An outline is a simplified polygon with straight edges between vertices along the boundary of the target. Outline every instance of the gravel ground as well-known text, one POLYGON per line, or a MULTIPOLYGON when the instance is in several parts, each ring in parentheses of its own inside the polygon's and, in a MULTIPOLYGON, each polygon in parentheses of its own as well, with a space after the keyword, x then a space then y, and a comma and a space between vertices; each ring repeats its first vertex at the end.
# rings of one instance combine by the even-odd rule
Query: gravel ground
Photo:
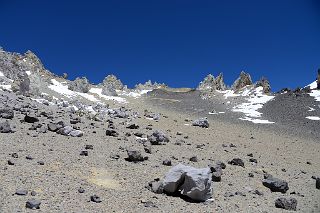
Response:
MULTIPOLYGON (((34 130, 29 130, 32 124, 19 121, 25 116, 17 111, 10 123, 16 125, 16 133, 0 133, 0 169, 0 212, 198 212, 285 212, 275 207, 275 200, 279 197, 294 197, 298 200, 297 212, 320 212, 320 190, 315 188, 315 181, 311 176, 320 176, 320 143, 312 137, 298 136, 241 121, 237 118, 239 114, 227 111, 226 104, 210 103, 199 98, 197 92, 174 94, 158 94, 138 99, 130 99, 126 107, 140 113, 140 118, 112 119, 119 137, 106 136, 105 131, 108 127, 108 123, 89 120, 84 117, 76 126, 85 133, 83 137, 64 136, 51 132, 36 134, 34 130), (223 173, 221 182, 212 182, 213 200, 202 203, 190 203, 180 198, 154 193, 145 188, 149 181, 163 177, 171 167, 162 165, 164 159, 170 159, 173 165, 180 163, 200 168, 221 160, 228 165, 223 173), (162 130, 171 140, 167 145, 153 145, 151 154, 145 153, 143 145, 138 142, 134 133, 141 132, 144 138, 154 130, 162 130), (272 192, 261 183, 265 172, 288 182, 290 188, 286 193, 272 192), (133 148, 141 151, 143 156, 150 158, 140 163, 133 163, 125 160, 127 148, 133 148), (209 118, 210 128, 193 127, 187 118, 192 120, 205 115, 209 118), (25 209, 26 201, 32 198, 41 200, 40 210, 25 209), (158 121, 147 119, 143 116, 145 110, 161 114, 158 121), (245 168, 227 164, 232 158, 241 158, 245 164, 245 168), (207 111, 213 107, 217 111, 225 111, 225 114, 210 118, 207 111), (29 194, 23 196, 15 195, 16 189, 27 189, 29 194), (128 122, 139 125, 139 129, 134 130, 125 128, 128 122), (93 149, 88 149, 88 156, 81 156, 80 152, 86 150, 85 145, 93 145, 93 149), (102 202, 98 203, 90 201, 91 195, 98 195, 102 202), (192 162, 188 159, 196 155, 199 162, 192 162), (260 191, 263 195, 253 193, 254 189, 260 191), (183 140, 179 146, 174 143, 178 140, 183 140), (85 189, 84 193, 79 193, 79 187, 85 189), (251 158, 257 159, 257 163, 250 162, 251 158), (17 153, 18 158, 13 157, 11 153, 17 153), (8 165, 8 160, 12 161, 15 165, 8 165), (30 191, 34 191, 36 195, 32 196, 30 191), (40 165, 38 161, 43 161, 44 165, 40 165), (253 177, 249 177, 249 173, 253 173, 253 177)), ((69 114, 66 110, 38 105, 37 109, 53 111, 54 120, 69 122, 69 114)), ((39 117, 41 123, 48 123, 48 117, 39 117)), ((21 102, 28 102, 27 98, 21 102)))

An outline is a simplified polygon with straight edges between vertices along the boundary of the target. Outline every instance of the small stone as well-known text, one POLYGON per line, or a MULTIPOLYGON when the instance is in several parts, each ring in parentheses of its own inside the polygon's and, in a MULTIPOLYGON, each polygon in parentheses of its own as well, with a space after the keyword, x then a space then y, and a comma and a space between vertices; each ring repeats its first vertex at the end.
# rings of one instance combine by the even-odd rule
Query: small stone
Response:
POLYGON ((81 186, 78 190, 79 193, 84 193, 85 191, 81 186))
POLYGON ((13 153, 12 152, 11 157, 16 158, 18 158, 18 154, 17 153, 13 153))
POLYGON ((257 160, 253 158, 250 158, 249 161, 253 163, 257 163, 257 160))
POLYGON ((15 194, 18 195, 22 196, 27 195, 28 191, 24 189, 20 189, 16 190, 15 194))
POLYGON ((172 165, 171 160, 169 160, 167 159, 163 161, 163 165, 170 166, 172 165))
POLYGON ((93 145, 87 145, 86 144, 85 149, 93 150, 93 145))
POLYGON ((80 152, 80 156, 88 156, 88 151, 87 150, 83 150, 80 152))
POLYGON ((244 162, 239 158, 235 158, 230 161, 228 163, 232 165, 237 165, 238 166, 245 167, 244 164, 244 162))
POLYGON ((102 202, 99 196, 95 195, 91 195, 93 196, 90 196, 90 200, 93 202, 98 203, 102 202))
POLYGON ((146 159, 141 155, 140 151, 134 150, 127 150, 128 157, 126 159, 127 161, 134 162, 144 161, 146 159))
POLYGON ((40 209, 40 207, 41 201, 34 199, 30 199, 32 200, 28 200, 26 203, 26 208, 33 209, 40 209))
POLYGON ((195 120, 192 124, 192 126, 198 126, 204 128, 209 128, 209 123, 207 119, 208 118, 202 118, 195 120))
POLYGON ((254 177, 254 174, 253 173, 249 173, 248 176, 252 178, 254 177))
POLYGON ((8 165, 15 165, 15 164, 12 160, 8 160, 8 165))
POLYGON ((119 136, 119 133, 116 131, 112 129, 107 129, 106 131, 106 135, 109 136, 115 137, 119 136))
POLYGON ((44 165, 44 163, 45 162, 41 161, 36 162, 40 165, 44 165))
POLYGON ((197 156, 192 156, 189 160, 192 162, 198 162, 197 156))
POLYGON ((275 207, 278 208, 279 208, 287 210, 291 210, 296 211, 297 204, 297 200, 294 198, 290 198, 280 197, 282 198, 277 198, 275 202, 275 207))
POLYGON ((31 194, 31 196, 35 196, 37 193, 34 191, 32 191, 31 194))
POLYGON ((136 124, 129 124, 129 126, 128 124, 126 128, 131 129, 137 129, 140 127, 136 124))

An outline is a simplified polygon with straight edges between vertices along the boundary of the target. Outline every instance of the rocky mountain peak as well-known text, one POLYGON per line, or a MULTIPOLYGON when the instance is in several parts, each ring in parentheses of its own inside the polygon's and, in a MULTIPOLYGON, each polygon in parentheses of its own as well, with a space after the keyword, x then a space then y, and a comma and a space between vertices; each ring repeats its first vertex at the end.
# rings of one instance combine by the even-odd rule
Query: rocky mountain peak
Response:
POLYGON ((149 80, 143 84, 139 83, 140 84, 135 85, 135 90, 150 90, 162 88, 166 88, 169 86, 165 85, 167 84, 161 83, 154 82, 153 84, 151 80, 149 80))
POLYGON ((235 81, 232 86, 232 89, 236 91, 237 91, 245 87, 246 86, 251 85, 253 84, 250 74, 247 73, 243 71, 241 71, 240 75, 235 81))

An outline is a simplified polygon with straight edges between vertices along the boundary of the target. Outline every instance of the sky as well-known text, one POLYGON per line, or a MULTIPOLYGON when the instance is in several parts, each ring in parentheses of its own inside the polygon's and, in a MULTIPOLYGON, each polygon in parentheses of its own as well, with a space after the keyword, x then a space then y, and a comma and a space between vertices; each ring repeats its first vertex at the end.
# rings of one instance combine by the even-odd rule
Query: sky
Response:
POLYGON ((4 50, 23 53, 30 49, 41 59, 46 68, 57 74, 68 73, 70 79, 80 76, 86 76, 92 83, 100 83, 107 74, 114 74, 131 88, 137 83, 149 80, 165 83, 172 87, 195 87, 209 73, 216 75, 223 71, 226 84, 231 85, 242 70, 249 72, 255 81, 265 75, 270 81, 274 92, 286 87, 294 88, 304 86, 315 80, 317 70, 320 66, 320 0, 207 0, 107 0, 103 1, 47 0, 0 0, 0 45, 4 50))

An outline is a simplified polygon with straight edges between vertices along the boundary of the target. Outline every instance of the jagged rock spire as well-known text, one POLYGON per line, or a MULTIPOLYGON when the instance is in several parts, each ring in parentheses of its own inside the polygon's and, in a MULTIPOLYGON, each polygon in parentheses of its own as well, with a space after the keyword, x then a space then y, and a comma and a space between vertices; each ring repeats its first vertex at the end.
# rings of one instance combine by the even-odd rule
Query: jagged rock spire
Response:
POLYGON ((232 86, 232 89, 236 91, 241 89, 245 87, 245 86, 252 85, 253 83, 251 79, 251 78, 250 74, 247 73, 243 71, 241 71, 240 75, 235 81, 232 86))
POLYGON ((223 81, 223 75, 221 72, 217 77, 216 79, 212 74, 208 74, 204 79, 204 80, 200 82, 197 88, 199 90, 211 90, 209 91, 216 90, 225 90, 226 88, 226 86, 224 82, 223 81))
POLYGON ((317 80, 317 89, 320 89, 320 69, 318 69, 317 80))
POLYGON ((263 92, 266 93, 270 93, 271 91, 271 87, 269 81, 268 82, 267 78, 263 77, 256 83, 256 86, 262 86, 263 88, 263 92))

